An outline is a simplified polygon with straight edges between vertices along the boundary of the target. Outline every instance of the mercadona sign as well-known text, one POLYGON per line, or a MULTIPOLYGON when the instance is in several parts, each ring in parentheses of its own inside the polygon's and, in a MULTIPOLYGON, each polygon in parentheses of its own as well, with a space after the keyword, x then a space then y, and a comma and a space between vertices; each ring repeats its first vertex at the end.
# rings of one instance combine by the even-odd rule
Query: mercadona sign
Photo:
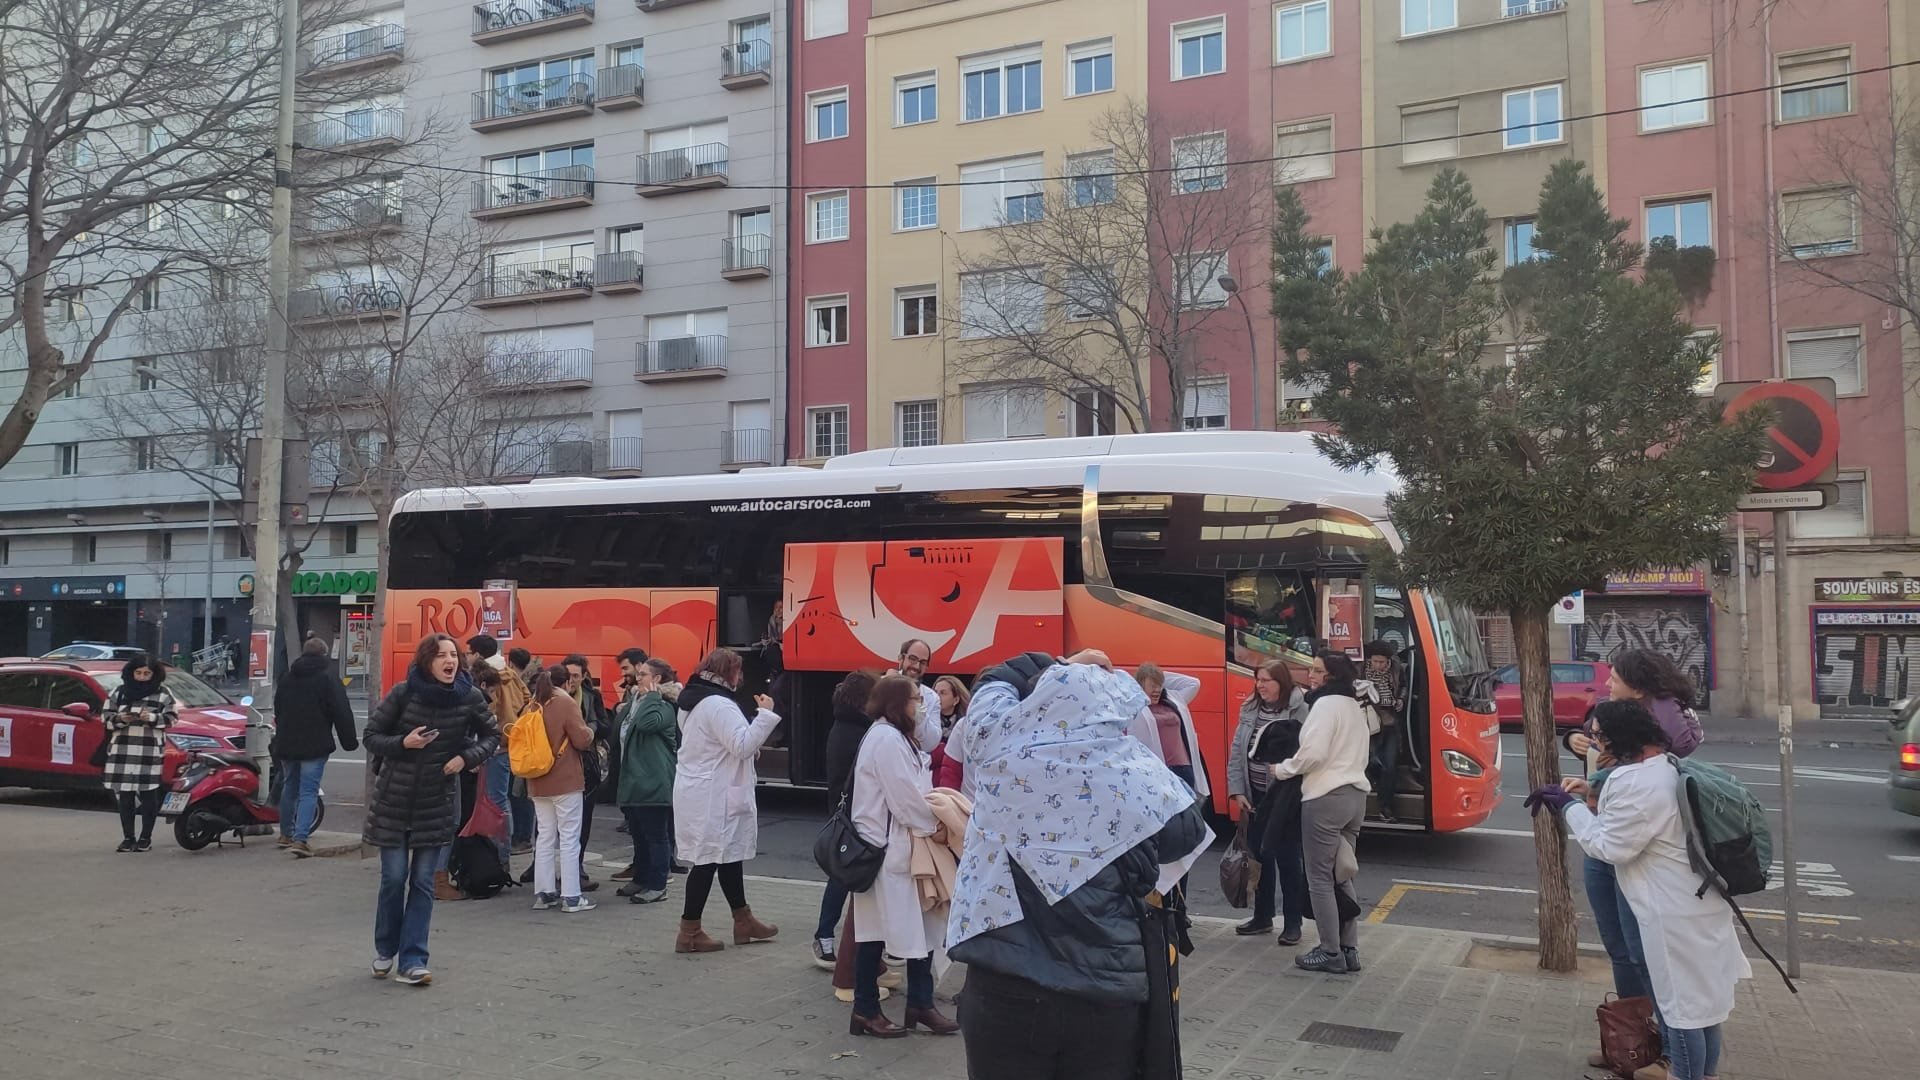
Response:
POLYGON ((373 593, 377 587, 377 574, 372 571, 306 572, 293 575, 289 588, 294 596, 325 596, 353 595, 373 593))

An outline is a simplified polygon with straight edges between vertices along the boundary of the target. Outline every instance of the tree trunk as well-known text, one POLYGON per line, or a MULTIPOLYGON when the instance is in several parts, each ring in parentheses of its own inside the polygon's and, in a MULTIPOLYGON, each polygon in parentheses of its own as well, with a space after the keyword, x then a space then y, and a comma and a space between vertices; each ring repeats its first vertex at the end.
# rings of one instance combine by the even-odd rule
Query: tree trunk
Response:
MULTIPOLYGON (((1559 782, 1559 749, 1554 725, 1547 608, 1518 608, 1510 611, 1522 695, 1528 789, 1559 782)), ((1533 819, 1539 894, 1538 912, 1539 966, 1545 970, 1559 972, 1573 971, 1577 958, 1576 916, 1566 866, 1566 836, 1556 814, 1539 812, 1533 819)))

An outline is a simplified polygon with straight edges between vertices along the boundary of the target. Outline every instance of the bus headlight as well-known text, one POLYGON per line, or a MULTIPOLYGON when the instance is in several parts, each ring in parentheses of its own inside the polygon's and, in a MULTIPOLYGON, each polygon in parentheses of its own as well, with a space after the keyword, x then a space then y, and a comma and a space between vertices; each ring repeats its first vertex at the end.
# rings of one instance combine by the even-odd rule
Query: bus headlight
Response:
POLYGON ((1484 776, 1484 768, 1470 756, 1453 749, 1443 749, 1442 759, 1449 772, 1457 776, 1472 778, 1484 776))

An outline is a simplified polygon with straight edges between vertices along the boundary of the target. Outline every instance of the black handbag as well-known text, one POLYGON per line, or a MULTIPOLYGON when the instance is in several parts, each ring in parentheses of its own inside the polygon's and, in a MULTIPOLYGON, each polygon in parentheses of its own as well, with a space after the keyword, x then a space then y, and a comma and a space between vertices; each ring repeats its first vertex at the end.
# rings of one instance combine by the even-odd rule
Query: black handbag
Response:
POLYGON ((851 781, 838 806, 816 836, 813 852, 816 863, 827 876, 853 893, 865 892, 872 886, 881 870, 886 854, 886 845, 873 845, 860 836, 851 819, 850 802, 852 790, 851 781))

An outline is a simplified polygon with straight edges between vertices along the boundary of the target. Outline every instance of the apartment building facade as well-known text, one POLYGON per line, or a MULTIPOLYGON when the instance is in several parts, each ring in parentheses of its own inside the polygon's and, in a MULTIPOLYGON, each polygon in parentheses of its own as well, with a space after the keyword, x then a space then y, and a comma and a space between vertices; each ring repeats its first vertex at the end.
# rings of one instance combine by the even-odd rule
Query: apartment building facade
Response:
MULTIPOLYGON (((1335 265, 1357 267, 1370 230, 1414 217, 1437 170, 1460 167, 1496 224, 1488 240, 1507 264, 1528 258, 1539 185, 1556 160, 1583 160, 1634 240, 1713 251, 1692 320, 1721 339, 1718 363, 1700 384, 1817 375, 1834 377, 1845 437, 1834 504, 1796 515, 1788 542, 1791 697, 1801 715, 1876 713, 1915 689, 1912 660, 1920 653, 1920 402, 1910 368, 1914 331, 1897 311, 1820 282, 1819 266, 1890 264, 1896 238, 1877 231, 1848 180, 1873 169, 1835 159, 1838 146, 1871 142, 1920 50, 1911 14, 1884 0, 1843 0, 1821 5, 1539 0, 1150 0, 1083 7, 1068 0, 877 0, 825 21, 835 32, 795 37, 796 98, 848 102, 848 138, 822 139, 799 124, 793 137, 794 221, 845 186, 849 227, 796 241, 790 393, 797 459, 892 445, 1063 435, 1086 430, 1085 411, 1048 393, 1002 393, 998 411, 947 376, 961 336, 941 313, 960 301, 951 269, 985 222, 965 221, 965 188, 924 186, 979 177, 981 163, 1015 162, 1001 185, 1055 183, 1069 172, 1063 151, 1086 141, 1087 105, 1074 94, 1075 63, 1110 48, 1099 91, 1165 117, 1224 116, 1236 141, 1272 155, 1275 182, 1297 186, 1335 265)), ((1774 694, 1769 519, 1743 514, 1748 565, 1718 564, 1623 580, 1587 600, 1587 620, 1558 643, 1565 656, 1603 659, 1621 648, 1650 644, 1677 655, 1723 709, 1760 709, 1774 694)), ((1267 248, 1256 238, 1228 253, 1223 265, 1244 291, 1251 333, 1227 321, 1200 336, 1204 383, 1159 412, 1188 426, 1269 426, 1311 422, 1311 391, 1279 380, 1264 287, 1267 248)))

